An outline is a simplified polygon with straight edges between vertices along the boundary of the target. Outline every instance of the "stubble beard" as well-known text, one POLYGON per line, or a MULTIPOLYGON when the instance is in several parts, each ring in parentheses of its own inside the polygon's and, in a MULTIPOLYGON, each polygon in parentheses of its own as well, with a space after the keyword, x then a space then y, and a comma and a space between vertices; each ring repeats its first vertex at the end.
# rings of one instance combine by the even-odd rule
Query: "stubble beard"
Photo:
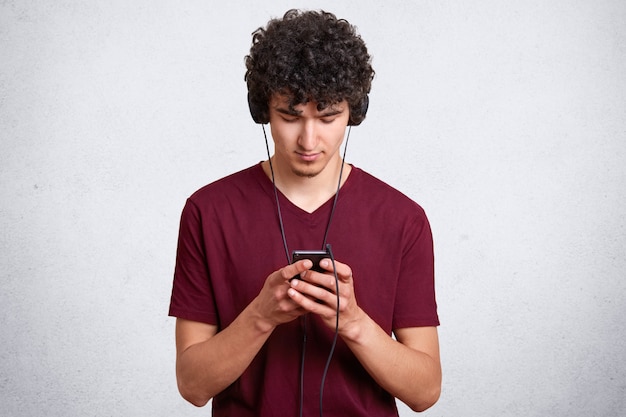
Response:
POLYGON ((312 169, 306 170, 300 169, 296 167, 294 167, 293 169, 292 167, 292 172, 297 176, 303 178, 313 178, 317 176, 321 171, 322 170, 310 170, 312 169))

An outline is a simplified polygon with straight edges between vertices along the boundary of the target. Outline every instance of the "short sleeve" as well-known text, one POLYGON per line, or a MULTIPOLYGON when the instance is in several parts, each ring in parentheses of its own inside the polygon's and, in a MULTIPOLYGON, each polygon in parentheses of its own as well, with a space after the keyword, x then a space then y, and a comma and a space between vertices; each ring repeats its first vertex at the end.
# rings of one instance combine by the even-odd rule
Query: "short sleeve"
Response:
POLYGON ((420 207, 416 216, 405 228, 403 236, 404 246, 401 261, 400 275, 396 295, 393 324, 393 329, 410 327, 439 326, 435 293, 434 272, 434 259, 433 242, 431 228, 425 213, 420 207))
POLYGON ((182 212, 179 233, 173 284, 169 312, 170 316, 212 324, 218 324, 218 317, 216 312, 213 292, 206 259, 202 218, 200 211, 190 198, 188 199, 182 212))

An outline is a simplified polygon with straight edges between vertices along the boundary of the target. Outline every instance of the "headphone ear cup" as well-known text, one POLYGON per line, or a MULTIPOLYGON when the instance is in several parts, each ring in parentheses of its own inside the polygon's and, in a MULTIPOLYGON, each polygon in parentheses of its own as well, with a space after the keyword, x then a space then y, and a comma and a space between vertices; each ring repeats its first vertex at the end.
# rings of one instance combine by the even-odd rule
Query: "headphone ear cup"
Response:
POLYGON ((248 94, 248 103, 251 116, 254 122, 258 124, 267 124, 269 121, 266 115, 266 111, 257 104, 253 102, 249 93, 248 94))
POLYGON ((361 114, 363 119, 365 118, 369 107, 369 95, 366 95, 363 100, 361 114))
POLYGON ((360 124, 364 119, 366 116, 368 110, 369 104, 369 97, 367 94, 363 99, 361 103, 361 108, 358 114, 352 115, 350 117, 348 125, 352 126, 356 126, 360 124))

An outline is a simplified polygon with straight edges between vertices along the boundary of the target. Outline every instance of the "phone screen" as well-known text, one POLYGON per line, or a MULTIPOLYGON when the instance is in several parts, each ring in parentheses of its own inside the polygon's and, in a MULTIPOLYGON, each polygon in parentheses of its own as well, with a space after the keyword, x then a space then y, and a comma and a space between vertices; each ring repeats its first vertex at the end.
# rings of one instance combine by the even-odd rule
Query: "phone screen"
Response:
POLYGON ((318 250, 297 250, 292 253, 292 262, 296 262, 300 260, 307 259, 311 260, 313 263, 313 267, 310 269, 319 272, 326 272, 319 265, 320 261, 325 258, 330 257, 326 251, 318 250))

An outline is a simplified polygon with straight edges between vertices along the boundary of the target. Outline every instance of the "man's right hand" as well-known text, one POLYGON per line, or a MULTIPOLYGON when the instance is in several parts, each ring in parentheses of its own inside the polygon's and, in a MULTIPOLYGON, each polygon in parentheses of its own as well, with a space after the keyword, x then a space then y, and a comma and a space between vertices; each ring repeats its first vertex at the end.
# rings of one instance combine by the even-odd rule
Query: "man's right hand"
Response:
POLYGON ((313 266, 311 260, 302 260, 274 272, 268 276, 259 294, 230 325, 218 332, 217 326, 177 318, 176 333, 177 355, 177 378, 179 390, 182 396, 196 406, 203 406, 213 397, 235 381, 245 370, 261 348, 276 326, 291 321, 306 313, 286 294, 290 287, 288 280, 313 266))
POLYGON ((309 269, 313 266, 312 261, 305 259, 292 264, 288 265, 274 272, 268 276, 261 291, 249 306, 254 313, 259 324, 259 330, 264 331, 271 331, 278 325, 289 322, 303 315, 307 312, 288 296, 287 292, 291 287, 289 282, 292 278, 309 269))

